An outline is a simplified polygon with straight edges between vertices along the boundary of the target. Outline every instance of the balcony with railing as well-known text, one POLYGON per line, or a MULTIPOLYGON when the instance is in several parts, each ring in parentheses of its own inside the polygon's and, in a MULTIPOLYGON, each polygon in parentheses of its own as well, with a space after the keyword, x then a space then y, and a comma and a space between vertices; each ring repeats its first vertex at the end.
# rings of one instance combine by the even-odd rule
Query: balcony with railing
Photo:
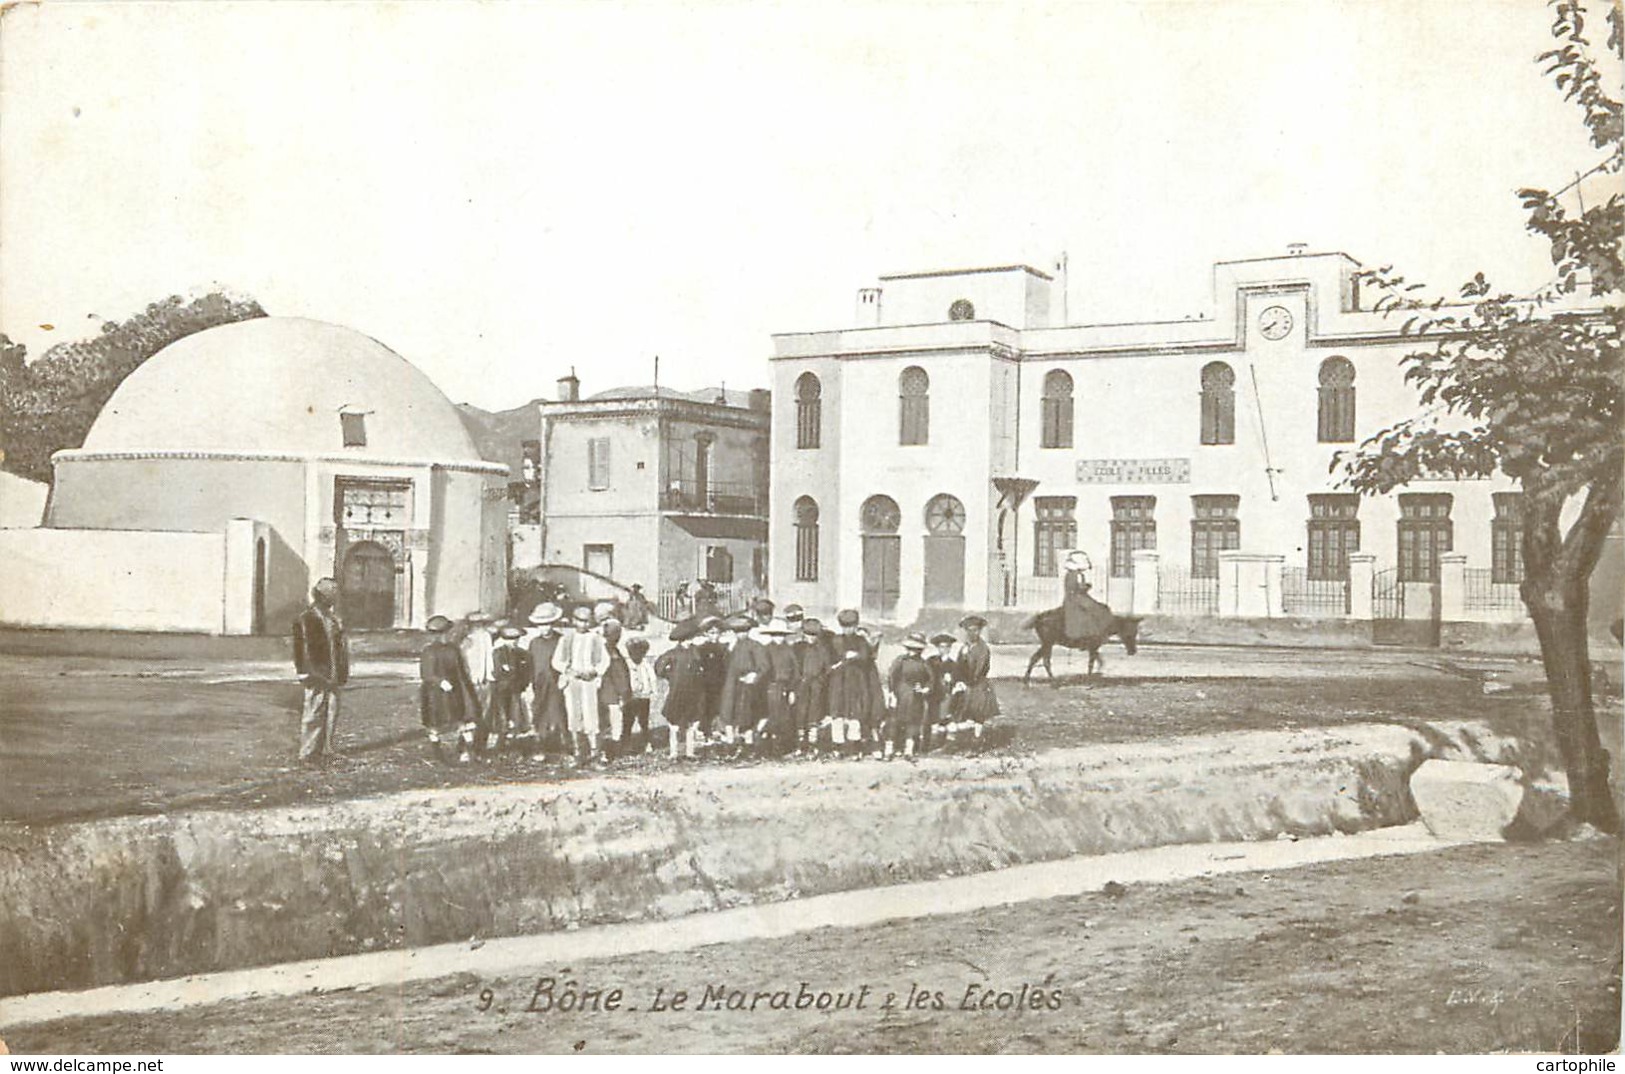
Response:
POLYGON ((662 511, 675 514, 727 516, 766 519, 768 512, 768 496, 766 490, 753 482, 708 482, 702 487, 700 483, 687 479, 673 481, 661 492, 660 507, 662 511))

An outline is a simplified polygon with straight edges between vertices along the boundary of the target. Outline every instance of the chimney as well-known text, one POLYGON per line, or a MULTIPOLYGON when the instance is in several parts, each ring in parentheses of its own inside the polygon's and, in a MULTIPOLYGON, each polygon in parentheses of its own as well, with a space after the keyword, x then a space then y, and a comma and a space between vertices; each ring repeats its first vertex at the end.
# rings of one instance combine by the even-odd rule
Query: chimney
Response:
POLYGON ((580 382, 573 367, 568 375, 557 379, 557 399, 561 402, 575 402, 580 400, 580 382))
POLYGON ((881 325, 881 298, 882 292, 880 288, 863 288, 858 290, 856 310, 856 327, 875 327, 881 325))
POLYGON ((751 389, 748 395, 748 409, 756 412, 771 413, 771 392, 766 389, 751 389))

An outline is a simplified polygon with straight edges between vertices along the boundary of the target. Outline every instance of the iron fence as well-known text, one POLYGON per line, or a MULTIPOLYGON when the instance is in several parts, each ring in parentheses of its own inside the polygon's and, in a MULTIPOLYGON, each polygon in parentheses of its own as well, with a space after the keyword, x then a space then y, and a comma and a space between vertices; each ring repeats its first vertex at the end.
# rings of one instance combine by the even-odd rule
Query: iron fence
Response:
POLYGON ((1043 610, 1061 606, 1063 599, 1063 579, 1059 577, 1040 577, 1031 576, 1015 578, 1013 585, 1013 601, 1007 602, 1014 606, 1022 609, 1043 610))
POLYGON ((1335 617, 1348 616, 1350 609, 1349 583, 1347 579, 1310 579, 1306 568, 1284 568, 1282 575, 1282 595, 1284 612, 1289 615, 1312 617, 1335 617))
POLYGON ((1219 580, 1217 576, 1208 577, 1194 574, 1187 566, 1164 564, 1159 572, 1157 611, 1163 614, 1216 616, 1219 606, 1219 580))
POLYGON ((1498 611, 1521 612, 1525 610, 1517 583, 1494 582, 1492 570, 1487 568, 1466 568, 1465 573, 1464 608, 1470 611, 1498 611))
POLYGON ((1375 572, 1372 579, 1372 617, 1378 620, 1396 620, 1405 618, 1405 601, 1406 585, 1399 580, 1399 572, 1397 566, 1375 572))
POLYGON ((752 482, 707 482, 704 487, 692 480, 673 481, 661 494, 660 505, 663 510, 702 514, 738 515, 754 517, 766 517, 768 505, 766 492, 752 482))
POLYGON ((736 581, 725 583, 715 582, 704 585, 690 583, 662 589, 655 600, 656 614, 663 619, 674 621, 699 613, 722 614, 742 609, 764 592, 751 581, 736 581))

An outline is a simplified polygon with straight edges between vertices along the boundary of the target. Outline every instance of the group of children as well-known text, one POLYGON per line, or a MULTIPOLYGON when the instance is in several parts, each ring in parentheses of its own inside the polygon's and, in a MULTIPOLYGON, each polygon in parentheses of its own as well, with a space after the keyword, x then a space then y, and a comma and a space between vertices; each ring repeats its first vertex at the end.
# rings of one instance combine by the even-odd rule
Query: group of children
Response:
POLYGON ((907 757, 963 739, 978 747, 999 706, 988 678, 991 654, 981 635, 986 621, 971 615, 960 623, 967 636, 908 634, 884 678, 877 665, 881 638, 862 629, 856 611, 841 611, 833 632, 792 604, 777 618, 772 602, 762 599, 735 616, 693 616, 671 629, 671 647, 651 661, 649 639, 625 632, 611 604, 576 608, 568 619, 556 604, 542 603, 528 617, 532 630, 477 612, 458 624, 437 615, 426 624, 432 638, 420 657, 422 721, 435 753, 454 749, 459 762, 508 748, 540 761, 562 756, 575 764, 604 763, 614 756, 653 752, 649 722, 657 702, 669 728, 667 749, 671 759, 696 758, 704 753, 907 757))

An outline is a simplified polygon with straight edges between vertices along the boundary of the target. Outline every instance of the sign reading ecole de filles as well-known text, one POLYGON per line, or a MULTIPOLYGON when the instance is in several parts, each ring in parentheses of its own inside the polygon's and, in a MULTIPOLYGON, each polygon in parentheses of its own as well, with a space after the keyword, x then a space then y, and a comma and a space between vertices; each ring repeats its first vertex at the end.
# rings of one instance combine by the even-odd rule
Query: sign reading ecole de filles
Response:
POLYGON ((1163 458, 1159 459, 1079 459, 1076 465, 1076 476, 1078 484, 1188 484, 1190 480, 1190 458, 1163 458))

